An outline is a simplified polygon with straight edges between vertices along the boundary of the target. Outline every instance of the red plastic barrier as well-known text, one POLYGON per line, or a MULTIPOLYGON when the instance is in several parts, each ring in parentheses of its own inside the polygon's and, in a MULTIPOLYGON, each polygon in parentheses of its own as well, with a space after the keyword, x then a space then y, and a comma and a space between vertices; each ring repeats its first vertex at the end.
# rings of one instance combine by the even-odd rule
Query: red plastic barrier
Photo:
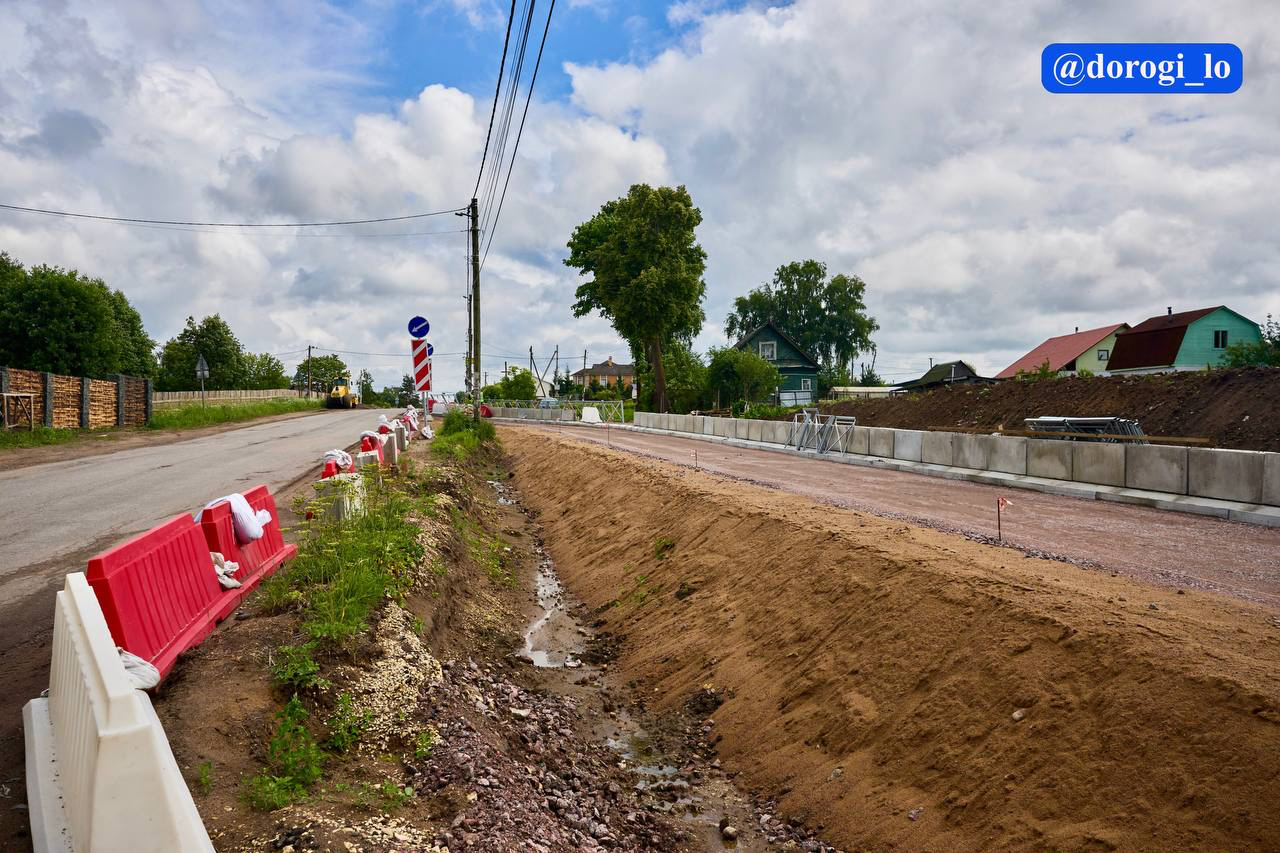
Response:
POLYGON ((376 451, 378 456, 378 460, 380 466, 385 464, 382 443, 368 436, 362 436, 360 452, 376 451))
POLYGON ((434 408, 435 400, 429 398, 427 401, 427 412, 432 413, 434 408))
POLYGON ((326 479, 335 475, 340 472, 336 461, 331 459, 325 462, 320 479, 326 479))
POLYGON ((492 410, 485 404, 481 404, 480 409, 480 416, 486 418, 493 418, 492 410))
POLYGON ((206 540, 190 515, 184 513, 89 560, 86 576, 97 597, 114 640, 120 646, 157 666, 162 677, 169 672, 180 654, 205 639, 217 621, 217 613, 239 601, 239 590, 224 590, 218 583, 206 540))
POLYGON ((256 585, 276 571, 279 566, 296 555, 297 547, 283 541, 276 504, 266 485, 259 485, 243 494, 253 510, 267 509, 272 519, 265 527, 262 538, 240 545, 236 540, 230 507, 228 503, 221 503, 202 511, 200 523, 208 550, 222 553, 226 559, 237 563, 239 568, 235 576, 242 587, 228 591, 236 594, 233 602, 215 617, 219 620, 226 617, 235 607, 256 585))

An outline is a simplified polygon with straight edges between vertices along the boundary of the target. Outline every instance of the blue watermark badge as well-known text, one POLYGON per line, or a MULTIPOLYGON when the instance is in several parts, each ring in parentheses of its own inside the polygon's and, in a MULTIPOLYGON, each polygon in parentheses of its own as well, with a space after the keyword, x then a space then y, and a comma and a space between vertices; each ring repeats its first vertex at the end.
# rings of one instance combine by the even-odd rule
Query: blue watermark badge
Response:
POLYGON ((1042 53, 1042 84, 1048 92, 1090 94, 1113 93, 1146 94, 1169 93, 1233 93, 1241 87, 1243 80, 1243 56, 1239 47, 1228 43, 1055 43, 1047 46, 1042 53))

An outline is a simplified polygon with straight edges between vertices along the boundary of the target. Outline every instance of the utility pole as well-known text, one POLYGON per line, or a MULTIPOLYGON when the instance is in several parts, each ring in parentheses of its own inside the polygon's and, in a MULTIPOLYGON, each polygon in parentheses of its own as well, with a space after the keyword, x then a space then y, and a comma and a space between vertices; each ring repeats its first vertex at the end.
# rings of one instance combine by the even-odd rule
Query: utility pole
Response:
POLYGON ((312 363, 311 359, 312 351, 312 346, 308 344, 307 351, 307 399, 311 398, 312 394, 312 363))
POLYGON ((479 400, 480 392, 481 335, 480 272, 478 205, 477 198, 472 198, 469 208, 471 244, 472 296, 472 334, 476 391, 473 397, 473 419, 478 421, 480 414, 479 400))
POLYGON ((467 320, 467 340, 466 353, 464 357, 464 389, 470 396, 472 383, 472 361, 473 355, 472 332, 471 296, 469 292, 464 298, 467 306, 466 310, 467 320))

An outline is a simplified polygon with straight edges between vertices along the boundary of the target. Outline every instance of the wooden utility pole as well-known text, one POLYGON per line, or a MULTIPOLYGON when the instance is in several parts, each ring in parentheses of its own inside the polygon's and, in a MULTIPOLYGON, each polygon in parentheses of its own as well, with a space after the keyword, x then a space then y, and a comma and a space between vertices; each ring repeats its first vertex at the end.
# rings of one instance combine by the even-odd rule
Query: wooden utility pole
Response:
POLYGON ((307 398, 311 398, 312 394, 312 346, 308 344, 307 351, 307 398))
POLYGON ((478 208, 477 198, 472 198, 469 208, 471 243, 472 298, 472 324, 473 360, 475 380, 475 391, 473 395, 473 419, 478 421, 480 414, 480 402, 481 321, 479 235, 478 208))
POLYGON ((472 361, 473 355, 472 332, 471 295, 469 291, 464 298, 466 303, 467 331, 466 352, 464 358, 464 389, 469 396, 471 395, 472 377, 472 361))

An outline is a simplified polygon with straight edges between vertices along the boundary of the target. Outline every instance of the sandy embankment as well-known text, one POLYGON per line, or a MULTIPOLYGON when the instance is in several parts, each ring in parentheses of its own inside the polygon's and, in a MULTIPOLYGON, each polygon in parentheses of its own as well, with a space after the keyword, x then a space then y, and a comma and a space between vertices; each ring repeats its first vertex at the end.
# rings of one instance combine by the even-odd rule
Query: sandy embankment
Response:
POLYGON ((674 707, 707 683, 730 697, 714 715, 721 754, 745 786, 783 793, 783 809, 825 829, 824 835, 853 848, 921 850, 1036 849, 1278 849, 1280 842, 1280 632, 1271 611, 1212 594, 1176 592, 968 541, 960 537, 847 511, 555 436, 506 428, 502 438, 513 455, 518 482, 546 529, 548 545, 570 590, 603 614, 608 629, 627 636, 619 665, 663 706, 674 707), (660 559, 658 539, 675 543, 660 559))

